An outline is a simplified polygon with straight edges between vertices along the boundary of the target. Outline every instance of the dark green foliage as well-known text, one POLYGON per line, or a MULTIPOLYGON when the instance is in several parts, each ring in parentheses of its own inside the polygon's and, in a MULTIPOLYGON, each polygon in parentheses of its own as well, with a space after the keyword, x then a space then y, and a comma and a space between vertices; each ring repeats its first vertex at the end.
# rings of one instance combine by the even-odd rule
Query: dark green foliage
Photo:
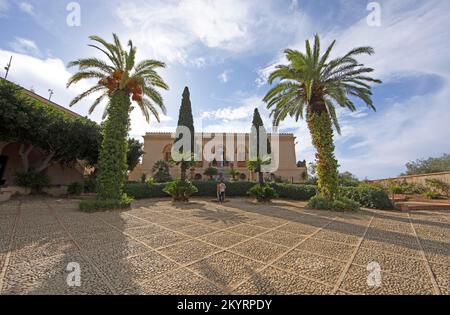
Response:
POLYGON ((87 161, 91 166, 97 162, 99 148, 101 141, 101 129, 96 123, 84 118, 75 118, 60 110, 55 107, 25 96, 20 87, 0 78, 0 141, 18 142, 29 148, 35 146, 45 151, 50 160, 36 165, 23 165, 25 170, 33 168, 38 171, 43 171, 53 162, 70 165, 79 160, 87 161))
POLYGON ((183 181, 178 179, 174 181, 167 184, 163 190, 163 191, 172 196, 173 200, 176 201, 188 202, 190 197, 199 190, 189 181, 183 181))
MULTIPOLYGON (((188 87, 185 87, 182 98, 182 103, 180 108, 178 121, 177 128, 177 134, 179 133, 182 127, 188 128, 191 134, 190 137, 190 148, 181 148, 178 153, 185 157, 185 155, 192 156, 195 151, 195 133, 191 102, 190 99, 190 93, 188 87)), ((187 159, 183 158, 181 162, 178 163, 181 169, 181 180, 186 182, 186 172, 190 165, 187 161, 192 161, 192 157, 187 159)), ((182 136, 185 137, 186 135, 180 134, 178 138, 175 139, 174 143, 180 140, 182 136)))
POLYGON ((145 183, 147 179, 147 175, 146 174, 142 174, 140 178, 140 182, 143 183, 145 183))
POLYGON ((270 158, 267 156, 270 152, 270 145, 264 125, 259 112, 257 108, 254 111, 252 123, 252 129, 250 135, 250 147, 251 145, 250 154, 251 154, 250 159, 255 164, 249 164, 249 169, 255 171, 253 172, 258 173, 258 180, 260 185, 264 185, 264 176, 262 170, 263 164, 258 162, 265 160, 270 164, 270 158), (261 152, 265 150, 263 150, 261 140, 266 141, 267 144, 266 148, 268 152, 261 152))
POLYGON ((205 175, 210 177, 210 180, 214 179, 213 178, 213 176, 217 176, 218 174, 218 169, 213 167, 208 167, 210 168, 205 169, 204 174, 205 175))
POLYGON ((129 118, 130 98, 123 90, 118 90, 111 96, 111 100, 107 110, 108 118, 103 125, 103 140, 100 152, 98 167, 98 175, 97 180, 99 197, 102 199, 120 199, 127 170, 127 142, 126 138, 128 133, 129 125, 129 118))
POLYGON ((421 159, 407 163, 406 166, 407 170, 404 175, 428 174, 432 173, 445 172, 450 171, 450 154, 444 154, 440 157, 434 158, 433 157, 426 159, 421 159))
POLYGON ((331 200, 322 195, 318 195, 310 199, 307 206, 310 208, 324 210, 343 211, 341 212, 348 211, 359 211, 360 207, 359 203, 348 198, 340 196, 335 198, 335 200, 331 200))
POLYGON ((284 184, 280 184, 276 183, 271 185, 277 192, 280 198, 302 201, 306 201, 315 196, 318 192, 317 187, 312 185, 302 185, 284 184))
POLYGON ((152 169, 153 177, 153 178, 156 183, 166 183, 172 180, 172 178, 170 174, 170 166, 166 161, 162 160, 160 160, 155 163, 152 169))
POLYGON ((163 191, 166 185, 165 183, 155 183, 151 185, 139 183, 127 183, 124 187, 124 191, 127 195, 132 197, 135 199, 158 198, 167 197, 167 193, 163 191))
POLYGON ((360 183, 359 179, 351 173, 349 172, 343 172, 345 173, 340 173, 338 179, 339 177, 339 186, 350 187, 357 187, 360 183))
POLYGON ((358 187, 341 187, 339 192, 341 196, 346 197, 359 203, 363 207, 375 209, 392 209, 392 203, 387 193, 383 189, 376 187, 368 185, 361 185, 358 187))
MULTIPOLYGON (((282 198, 297 200, 306 201, 317 194, 317 188, 313 186, 301 185, 283 184, 271 183, 270 185, 277 193, 282 198)), ((158 198, 168 196, 163 191, 165 184, 157 184, 150 185, 134 183, 129 183, 125 185, 124 191, 130 196, 136 199, 153 198, 158 198)), ((248 196, 248 191, 256 184, 252 182, 241 181, 239 182, 227 182, 226 196, 231 197, 244 197, 248 196)), ((217 192, 216 187, 217 183, 214 181, 195 181, 191 183, 199 190, 193 195, 200 197, 217 197, 217 192)))
POLYGON ((79 209, 84 212, 93 212, 113 210, 122 209, 126 209, 130 208, 133 201, 133 199, 125 195, 118 199, 85 199, 80 202, 79 209))
POLYGON ((68 186, 67 191, 68 195, 73 196, 79 196, 83 193, 84 189, 84 187, 83 183, 76 182, 73 182, 68 186))
POLYGON ((139 163, 142 157, 145 153, 143 149, 143 143, 142 143, 137 140, 132 138, 133 139, 128 139, 128 146, 127 159, 128 171, 131 171, 135 169, 135 168, 139 163))
POLYGON ((251 195, 255 197, 258 202, 270 202, 273 198, 278 198, 278 194, 272 186, 268 184, 256 184, 258 185, 254 185, 248 192, 250 196, 251 195))
POLYGON ((19 187, 30 188, 33 194, 38 194, 42 193, 43 188, 49 186, 50 182, 49 177, 43 173, 39 173, 33 170, 25 173, 17 173, 15 176, 15 182, 19 187))
POLYGON ((96 177, 95 173, 88 175, 85 179, 83 184, 85 193, 93 193, 97 192, 97 184, 96 177))

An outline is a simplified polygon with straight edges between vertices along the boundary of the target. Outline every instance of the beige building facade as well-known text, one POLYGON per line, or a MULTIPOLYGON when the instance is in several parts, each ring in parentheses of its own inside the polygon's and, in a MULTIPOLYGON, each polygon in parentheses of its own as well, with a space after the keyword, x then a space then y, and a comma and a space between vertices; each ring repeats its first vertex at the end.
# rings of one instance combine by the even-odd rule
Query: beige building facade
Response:
MULTIPOLYGON (((257 181, 257 174, 247 169, 247 162, 249 159, 249 134, 240 133, 228 134, 212 134, 196 134, 196 142, 199 148, 201 146, 195 166, 188 171, 188 177, 192 180, 207 180, 210 178, 204 174, 205 170, 210 167, 217 168, 219 173, 218 177, 222 177, 226 179, 230 179, 229 171, 233 169, 239 172, 238 179, 242 181, 257 181), (213 153, 214 159, 209 153, 213 153)), ((265 179, 273 179, 277 178, 287 182, 300 183, 305 181, 307 177, 306 168, 306 161, 297 162, 295 150, 295 138, 293 134, 280 134, 272 139, 270 133, 268 137, 271 142, 272 155, 272 159, 278 161, 278 167, 269 172, 265 173, 265 179)), ((147 133, 144 137, 144 148, 145 154, 141 163, 129 174, 129 180, 134 181, 139 181, 144 173, 148 177, 152 177, 152 168, 157 161, 163 160, 169 162, 172 156, 172 147, 174 140, 173 134, 169 133, 147 133)), ((171 176, 174 178, 180 177, 180 167, 173 165, 170 169, 171 176)))

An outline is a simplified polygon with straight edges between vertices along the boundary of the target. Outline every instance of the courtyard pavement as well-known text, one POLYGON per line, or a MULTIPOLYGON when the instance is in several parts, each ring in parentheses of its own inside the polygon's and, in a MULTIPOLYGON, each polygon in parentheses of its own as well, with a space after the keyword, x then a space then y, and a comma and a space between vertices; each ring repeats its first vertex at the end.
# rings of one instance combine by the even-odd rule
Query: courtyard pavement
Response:
POLYGON ((142 200, 135 202, 131 210, 88 214, 79 212, 77 200, 39 199, 15 200, 0 204, 0 294, 333 294, 449 294, 450 266, 450 212, 420 211, 406 213, 372 210, 363 210, 358 213, 340 213, 304 209, 304 203, 279 200, 270 205, 258 205, 247 199, 233 199, 222 206, 209 199, 194 199, 188 205, 174 205, 168 200, 142 200), (81 286, 69 286, 67 280, 76 280, 77 264, 80 268, 81 286))

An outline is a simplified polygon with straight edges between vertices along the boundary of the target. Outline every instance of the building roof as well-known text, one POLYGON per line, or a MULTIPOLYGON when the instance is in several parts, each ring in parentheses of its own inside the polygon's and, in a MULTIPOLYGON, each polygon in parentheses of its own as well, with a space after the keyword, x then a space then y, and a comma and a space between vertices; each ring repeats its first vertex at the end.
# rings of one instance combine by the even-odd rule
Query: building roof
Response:
POLYGON ((39 95, 34 92, 23 87, 17 84, 6 79, 1 78, 1 79, 16 85, 20 87, 26 95, 37 100, 46 104, 54 107, 58 109, 75 118, 82 118, 84 117, 62 106, 39 95))

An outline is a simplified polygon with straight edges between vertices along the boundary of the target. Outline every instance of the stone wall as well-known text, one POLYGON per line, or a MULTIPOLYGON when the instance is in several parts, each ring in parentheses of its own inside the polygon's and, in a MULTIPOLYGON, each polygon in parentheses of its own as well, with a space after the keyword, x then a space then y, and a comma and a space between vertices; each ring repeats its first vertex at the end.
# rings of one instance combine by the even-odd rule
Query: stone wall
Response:
POLYGON ((441 172, 443 173, 424 174, 405 176, 401 176, 396 178, 392 178, 369 181, 375 184, 379 184, 384 186, 388 185, 390 181, 405 182, 410 184, 412 183, 414 184, 425 185, 427 179, 431 179, 435 178, 443 181, 449 184, 450 184, 450 172, 441 172))

